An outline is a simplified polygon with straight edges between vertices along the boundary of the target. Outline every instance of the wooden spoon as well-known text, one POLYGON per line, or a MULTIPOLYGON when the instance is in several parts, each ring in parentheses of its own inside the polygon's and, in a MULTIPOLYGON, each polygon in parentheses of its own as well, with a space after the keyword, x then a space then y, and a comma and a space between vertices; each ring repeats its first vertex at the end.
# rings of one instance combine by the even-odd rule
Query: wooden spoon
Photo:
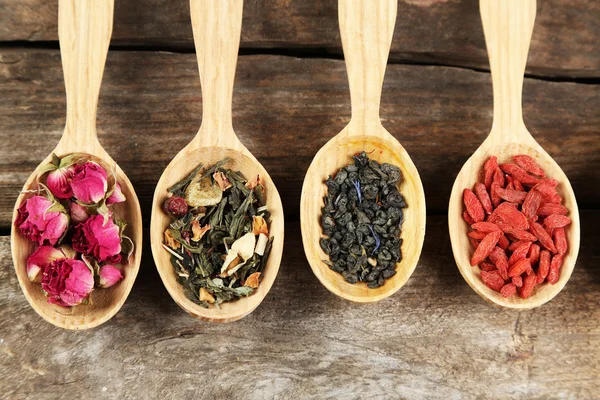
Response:
POLYGON ((454 184, 449 203, 449 230, 454 256, 459 269, 467 283, 483 298, 498 305, 509 308, 528 309, 540 306, 558 294, 567 282, 573 270, 579 249, 580 237, 579 213, 574 193, 567 177, 558 165, 531 136, 524 124, 522 116, 522 88, 526 63, 536 12, 536 0, 480 0, 480 9, 490 62, 493 86, 494 114, 492 129, 488 137, 465 164, 458 175, 454 184), (470 258, 473 251, 467 236, 468 226, 462 218, 463 208, 463 189, 472 187, 478 180, 484 162, 492 155, 497 155, 499 163, 509 162, 512 156, 518 154, 526 154, 534 158, 545 171, 547 176, 559 180, 558 191, 563 198, 565 206, 569 209, 572 222, 566 229, 569 249, 564 259, 559 281, 553 285, 546 283, 536 286, 532 295, 524 300, 516 294, 506 299, 482 283, 480 275, 480 268, 470 266, 470 258))
MULTIPOLYGON (((127 233, 134 243, 135 249, 125 268, 124 280, 109 289, 95 289, 91 295, 91 304, 67 308, 47 303, 40 284, 29 282, 26 271, 26 260, 36 247, 31 241, 20 235, 14 224, 18 207, 30 195, 22 192, 15 205, 11 235, 11 247, 15 268, 21 288, 34 310, 47 321, 61 328, 78 330, 92 328, 105 322, 117 313, 125 301, 133 285, 139 269, 142 246, 142 226, 140 206, 133 187, 125 174, 103 148, 98 141, 96 130, 96 114, 100 87, 112 30, 114 0, 59 0, 59 36, 67 99, 67 112, 65 132, 53 152, 60 157, 73 153, 87 153, 91 160, 100 164, 108 171, 114 171, 127 201, 110 206, 116 218, 128 222, 127 233)), ((41 168, 52 161, 52 153, 41 162, 23 186, 23 191, 37 188, 36 182, 41 168)))
POLYGON ((239 140, 232 128, 232 94, 242 21, 243 0, 214 1, 210 0, 190 0, 192 23, 203 96, 203 117, 201 127, 192 141, 175 156, 163 173, 156 187, 153 203, 151 227, 151 246, 156 265, 165 286, 176 303, 192 316, 211 322, 231 322, 246 316, 258 306, 271 288, 277 274, 282 256, 284 236, 284 217, 280 196, 268 173, 239 140), (240 171, 247 177, 259 175, 266 189, 267 207, 271 213, 270 236, 274 237, 272 248, 258 289, 249 297, 221 304, 219 309, 213 307, 206 309, 189 300, 177 278, 168 253, 162 246, 164 232, 171 220, 162 210, 162 205, 167 196, 167 188, 184 178, 200 163, 207 167, 227 157, 232 160, 225 167, 240 171))
POLYGON ((421 251, 425 233, 426 211, 423 187, 417 170, 405 149, 381 124, 379 116, 381 91, 397 13, 397 0, 392 0, 339 0, 339 21, 343 47, 348 74, 351 99, 351 121, 341 132, 326 143, 315 156, 306 174, 301 195, 301 225, 304 250, 313 271, 322 284, 334 294, 355 302, 376 302, 394 293, 404 285, 416 267, 421 251), (369 158, 399 166, 403 173, 404 181, 399 188, 409 206, 404 211, 405 220, 401 236, 404 240, 402 247, 403 260, 396 267, 397 273, 379 288, 369 289, 365 283, 350 284, 338 273, 330 269, 323 261, 329 259, 318 243, 323 234, 320 225, 321 210, 326 189, 324 182, 327 176, 352 162, 352 156, 363 150, 370 154, 369 158))

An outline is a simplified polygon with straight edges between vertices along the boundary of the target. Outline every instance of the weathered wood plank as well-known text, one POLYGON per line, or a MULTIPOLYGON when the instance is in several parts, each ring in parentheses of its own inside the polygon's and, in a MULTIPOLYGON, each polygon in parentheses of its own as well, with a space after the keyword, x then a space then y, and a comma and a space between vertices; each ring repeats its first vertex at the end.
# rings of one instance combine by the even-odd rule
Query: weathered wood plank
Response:
MULTIPOLYGON (((301 186, 305 172, 318 149, 348 122, 350 106, 344 61, 266 56, 243 56, 239 61, 234 97, 234 127, 240 138, 265 166, 278 186, 288 218, 297 220, 301 186)), ((108 57, 98 112, 100 141, 131 178, 141 199, 146 224, 155 184, 169 161, 192 137, 199 127, 201 115, 201 95, 195 56, 191 54, 132 52, 111 52, 108 57)), ((386 76, 381 113, 384 125, 408 150, 421 174, 430 212, 445 212, 452 183, 460 167, 484 139, 491 127, 491 84, 489 74, 454 68, 390 65, 386 76)), ((64 127, 65 101, 60 59, 57 50, 0 51, 0 192, 0 228, 10 224, 10 210, 23 183, 39 161, 49 153, 58 141, 64 127)), ((580 208, 600 207, 600 187, 594 183, 600 166, 600 142, 598 134, 600 99, 596 85, 550 82, 526 79, 524 100, 525 120, 531 132, 564 169, 574 185, 580 208)))
MULTIPOLYGON (((392 48, 392 59, 401 60, 487 67, 487 59, 477 0, 399 0, 398 17, 392 48)), ((546 75, 575 76, 600 76, 600 54, 596 49, 597 38, 600 31, 600 4, 593 0, 547 0, 538 2, 538 12, 528 65, 528 72, 546 75)), ((242 47, 260 48, 273 47, 283 48, 314 47, 329 49, 339 54, 341 49, 337 18, 337 1, 265 0, 245 2, 242 36, 242 47)), ((144 2, 116 1, 113 44, 172 46, 193 49, 188 0, 153 0, 144 2)), ((0 40, 26 40, 33 41, 57 39, 57 2, 42 0, 0 0, 0 40)))
POLYGON ((582 213, 582 245, 579 261, 568 285, 553 301, 534 311, 504 311, 492 307, 475 294, 460 276, 452 257, 445 216, 430 217, 421 262, 406 286, 393 296, 375 305, 359 305, 341 300, 326 290, 313 275, 303 255, 298 223, 288 223, 284 258, 278 277, 268 297, 251 316, 229 325, 216 325, 196 321, 179 309, 167 294, 147 252, 131 296, 115 318, 91 332, 64 332, 41 320, 29 306, 19 288, 10 258, 9 239, 0 237, 0 393, 12 399, 43 398, 77 397, 128 398, 323 398, 491 398, 590 399, 597 396, 597 382, 600 372, 600 271, 598 246, 600 211, 582 213))

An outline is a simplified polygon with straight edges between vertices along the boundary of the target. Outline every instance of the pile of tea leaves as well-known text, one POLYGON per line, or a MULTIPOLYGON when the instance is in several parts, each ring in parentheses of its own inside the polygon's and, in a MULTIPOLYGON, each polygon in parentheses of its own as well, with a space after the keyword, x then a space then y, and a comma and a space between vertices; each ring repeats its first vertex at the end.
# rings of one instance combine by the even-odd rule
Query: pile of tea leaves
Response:
POLYGON ((269 238, 269 223, 270 215, 265 204, 265 190, 258 175, 248 181, 241 173, 223 167, 231 160, 225 159, 205 169, 200 165, 184 179, 168 189, 169 195, 163 205, 163 210, 173 219, 164 233, 163 247, 171 254, 171 262, 189 298, 207 309, 211 304, 218 308, 220 303, 232 301, 251 294, 259 287, 261 277, 272 246, 273 238, 269 238))
POLYGON ((365 151, 353 157, 354 163, 338 170, 333 177, 329 176, 325 182, 327 189, 320 223, 324 235, 320 240, 321 247, 331 260, 323 260, 332 270, 341 274, 347 282, 353 284, 359 281, 366 282, 369 288, 376 288, 381 286, 396 273, 396 264, 402 259, 401 246, 403 241, 400 237, 402 224, 404 220, 403 210, 407 205, 404 198, 397 188, 403 181, 401 170, 396 166, 386 163, 381 164, 369 158, 365 151))

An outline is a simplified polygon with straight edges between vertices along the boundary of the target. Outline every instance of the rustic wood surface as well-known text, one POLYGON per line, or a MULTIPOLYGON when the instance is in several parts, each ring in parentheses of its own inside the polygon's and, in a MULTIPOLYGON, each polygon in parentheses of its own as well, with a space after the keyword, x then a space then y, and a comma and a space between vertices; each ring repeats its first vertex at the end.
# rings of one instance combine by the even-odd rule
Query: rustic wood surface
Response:
MULTIPOLYGON (((286 218, 285 246, 279 275, 263 303, 248 317, 225 326, 196 321, 175 305, 161 282, 149 251, 144 252, 137 282, 121 311, 107 324, 88 332, 65 332, 46 323, 32 310, 19 288, 10 257, 9 229, 12 208, 25 179, 58 142, 65 123, 65 97, 57 35, 57 2, 41 0, 0 0, 0 309, 0 398, 247 398, 394 398, 485 399, 489 398, 590 399, 599 398, 600 364, 600 184, 600 52, 596 51, 600 26, 600 3, 590 0, 539 0, 524 88, 524 121, 535 138, 562 167, 572 183, 581 211, 582 242, 578 261, 567 287, 550 303, 531 311, 498 310, 485 302, 464 282, 452 258, 446 217, 451 186, 462 164, 483 141, 491 128, 492 94, 484 38, 476 0, 400 0, 391 56, 384 83, 381 114, 383 126, 405 146, 419 170, 427 201, 427 232, 421 259, 412 277, 399 292, 377 304, 358 305, 340 299, 325 289, 313 274, 303 253, 299 225, 300 191, 305 172, 318 149, 346 125, 350 117, 349 92, 338 29, 336 1, 246 0, 233 100, 234 128, 240 139, 269 172, 281 194, 286 218)), ((98 139, 129 176, 140 198, 145 228, 145 249, 149 249, 148 231, 153 189, 168 161, 196 134, 203 110, 187 0, 119 1, 115 2, 115 25, 101 90, 98 114, 98 139)))

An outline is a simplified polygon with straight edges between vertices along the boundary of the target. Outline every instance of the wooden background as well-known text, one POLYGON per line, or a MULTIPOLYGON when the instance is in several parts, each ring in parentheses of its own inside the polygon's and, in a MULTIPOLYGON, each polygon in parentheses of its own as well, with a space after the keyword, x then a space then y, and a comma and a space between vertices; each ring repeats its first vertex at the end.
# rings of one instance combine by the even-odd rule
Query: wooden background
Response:
MULTIPOLYGON (((600 397, 600 252, 598 248, 600 217, 600 50, 600 3, 593 0, 540 0, 524 86, 524 119, 532 134, 563 168, 573 184, 582 213, 582 248, 570 283, 551 303, 532 311, 502 311, 487 304, 466 285, 455 266, 447 233, 446 211, 451 185, 462 164, 484 139, 491 127, 492 93, 484 40, 476 0, 400 0, 395 35, 383 92, 381 117, 384 125, 408 149, 424 181, 428 211, 427 234, 421 260, 409 283, 392 297, 374 305, 354 305, 331 295, 314 277, 303 255, 299 226, 299 197, 304 174, 317 150, 348 122, 350 113, 348 88, 337 23, 336 0, 246 0, 234 96, 234 127, 240 138, 271 174, 280 191, 286 214, 286 241, 280 273, 269 295, 255 312, 234 324, 216 325, 193 320, 177 307, 161 284, 149 251, 145 254, 138 279, 124 308, 109 323, 89 332, 64 332, 38 318, 22 295, 11 263, 9 239, 11 211, 18 192, 39 161, 54 148, 65 125, 65 99, 57 37, 57 2, 45 0, 0 0, 0 397, 8 399, 86 397, 109 398, 426 398, 453 399, 488 398, 591 399, 600 397)), ((101 143, 126 172, 138 191, 147 228, 154 184, 169 161, 199 128, 202 103, 187 0, 116 0, 114 33, 100 96, 98 128, 101 143)))

